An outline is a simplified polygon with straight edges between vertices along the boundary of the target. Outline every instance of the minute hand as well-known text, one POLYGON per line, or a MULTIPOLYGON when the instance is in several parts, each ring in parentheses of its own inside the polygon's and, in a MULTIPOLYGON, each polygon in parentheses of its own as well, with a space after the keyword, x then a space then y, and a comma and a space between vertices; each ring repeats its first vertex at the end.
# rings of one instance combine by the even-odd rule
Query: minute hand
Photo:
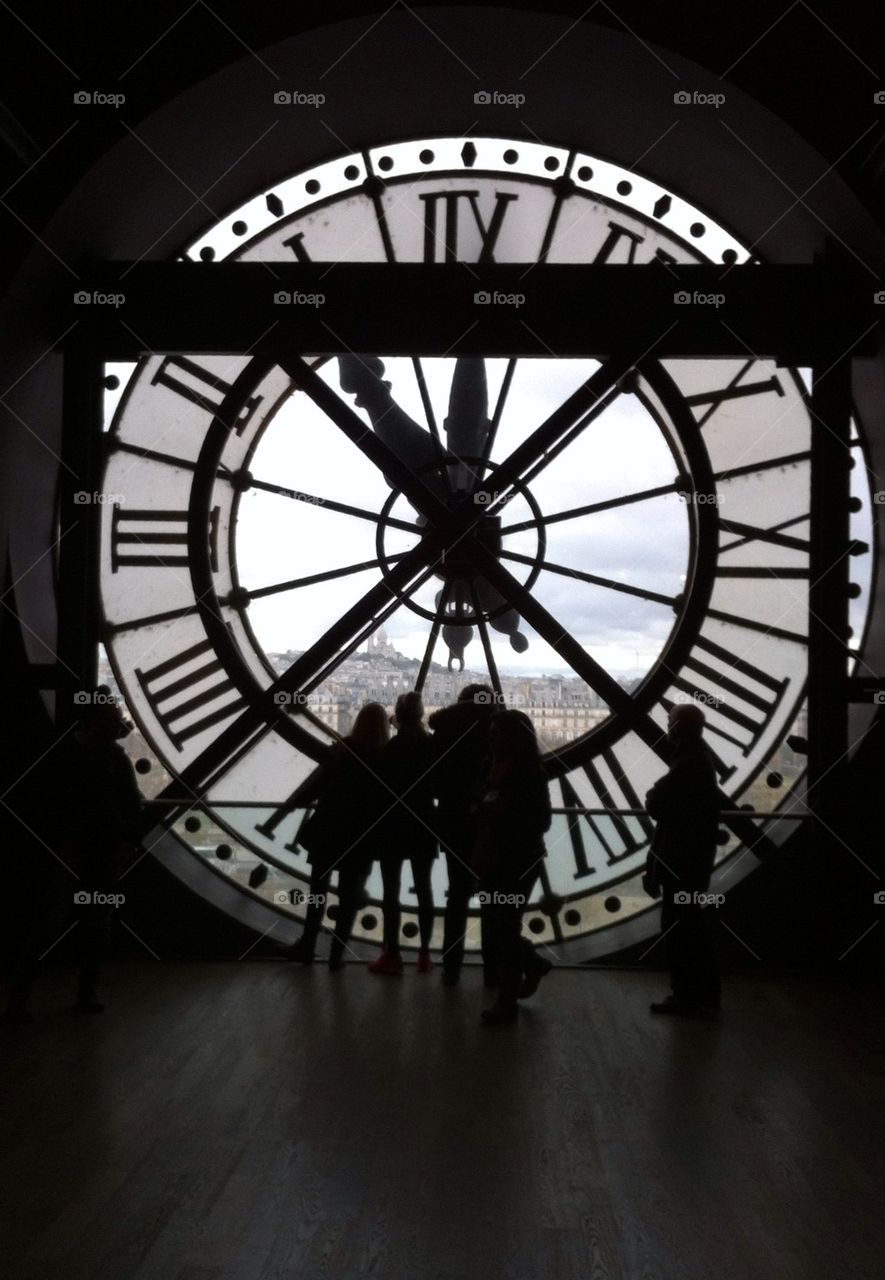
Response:
POLYGON ((277 358, 281 366, 343 432, 383 474, 390 484, 405 496, 417 512, 425 517, 432 526, 441 531, 453 527, 451 513, 420 476, 371 430, 359 416, 301 357, 282 352, 277 358))

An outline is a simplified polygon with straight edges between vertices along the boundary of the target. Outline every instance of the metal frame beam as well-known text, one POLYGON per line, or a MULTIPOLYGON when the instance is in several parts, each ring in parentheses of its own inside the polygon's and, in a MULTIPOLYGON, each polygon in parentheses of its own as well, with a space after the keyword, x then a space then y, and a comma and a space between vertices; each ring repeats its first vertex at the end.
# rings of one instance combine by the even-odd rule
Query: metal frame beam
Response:
POLYGON ((810 266, 747 264, 735 267, 650 265, 575 265, 319 263, 280 264, 171 262, 103 265, 88 276, 84 287, 68 295, 65 309, 77 331, 92 333, 109 359, 133 359, 147 351, 241 353, 280 343, 298 353, 378 352, 389 355, 584 356, 622 352, 655 356, 774 356, 782 363, 808 366, 832 351, 873 352, 875 324, 882 316, 869 281, 825 261, 810 266))

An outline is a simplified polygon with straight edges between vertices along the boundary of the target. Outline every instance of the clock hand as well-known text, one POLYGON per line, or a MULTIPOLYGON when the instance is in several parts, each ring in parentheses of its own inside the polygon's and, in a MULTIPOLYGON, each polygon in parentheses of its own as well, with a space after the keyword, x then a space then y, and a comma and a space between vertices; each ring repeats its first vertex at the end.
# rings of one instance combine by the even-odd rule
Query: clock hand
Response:
MULTIPOLYGON (((452 670, 454 661, 458 662, 459 670, 463 671, 465 666, 464 655, 467 646, 472 640, 474 633, 472 626, 447 622, 442 627, 443 639, 449 650, 448 669, 452 670)), ((454 584, 455 590, 455 617, 463 614, 463 583, 458 581, 454 584)), ((439 608, 445 591, 440 591, 436 597, 436 603, 439 608)), ((450 602, 446 600, 443 616, 451 616, 449 609, 450 602)))
POLYGON ((390 486, 401 491, 421 517, 420 524, 428 523, 441 531, 448 529, 452 523, 451 515, 427 471, 422 475, 402 459, 397 449, 385 443, 378 434, 367 430, 364 422, 345 400, 316 373, 303 358, 282 348, 275 357, 277 362, 384 476, 390 486))
MULTIPOLYGON (((521 617, 515 609, 509 608, 494 618, 489 618, 489 625, 497 631, 509 636, 511 648, 518 653, 524 653, 529 646, 528 638, 519 631, 521 617)), ((479 578, 475 585, 475 592, 480 609, 487 613, 493 612, 506 603, 505 599, 497 589, 484 578, 479 578)))
MULTIPOLYGON (((480 458, 483 454, 490 425, 488 414, 488 395, 485 360, 480 357, 459 357, 456 362, 449 397, 448 414, 444 423, 450 452, 462 460, 469 457, 480 458)), ((476 480, 477 471, 462 461, 458 468, 454 488, 472 490, 476 480)))
MULTIPOLYGON (((375 356, 350 355, 338 356, 341 389, 355 396, 356 404, 366 409, 378 438, 415 472, 439 460, 439 449, 432 436, 410 417, 396 402, 390 393, 391 383, 382 379, 385 369, 383 361, 375 356)), ((447 491, 442 476, 431 473, 424 478, 428 487, 442 496, 447 491)))

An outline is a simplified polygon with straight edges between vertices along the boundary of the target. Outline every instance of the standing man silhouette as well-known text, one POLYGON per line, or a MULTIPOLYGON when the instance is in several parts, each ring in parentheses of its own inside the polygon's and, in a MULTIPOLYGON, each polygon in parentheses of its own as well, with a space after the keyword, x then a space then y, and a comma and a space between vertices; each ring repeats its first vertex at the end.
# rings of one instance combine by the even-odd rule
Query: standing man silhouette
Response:
POLYGON ((666 937, 672 992, 665 1000, 650 1004, 655 1014, 692 1014, 720 1008, 720 982, 715 943, 715 910, 705 906, 716 851, 720 803, 714 759, 703 740, 704 712, 696 703, 683 703, 671 708, 668 721, 670 768, 646 795, 646 809, 657 825, 648 861, 645 883, 652 896, 662 895, 661 933, 666 937))
MULTIPOLYGON (((472 864, 475 839, 475 819, 473 808, 483 791, 488 751, 489 724, 496 707, 494 690, 483 684, 469 684, 462 689, 455 704, 438 710, 429 716, 428 723, 433 733, 435 750, 434 791, 438 800, 437 823, 441 846, 445 854, 448 874, 448 894, 444 920, 442 981, 450 986, 458 983, 463 959, 469 900, 474 890, 475 878, 472 864)), ((486 981, 494 986, 495 976, 486 969, 486 981)))

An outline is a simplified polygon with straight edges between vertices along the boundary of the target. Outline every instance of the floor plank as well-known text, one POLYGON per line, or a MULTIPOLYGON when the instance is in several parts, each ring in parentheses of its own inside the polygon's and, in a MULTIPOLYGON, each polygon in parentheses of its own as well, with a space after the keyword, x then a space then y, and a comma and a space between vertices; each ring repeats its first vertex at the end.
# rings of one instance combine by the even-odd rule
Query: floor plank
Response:
POLYGON ((491 1276, 634 1280, 809 1280, 881 1276, 885 1115, 878 993, 793 980, 732 978, 719 1022, 654 1019, 646 1007, 662 986, 659 975, 616 971, 559 971, 549 978, 516 1025, 489 1029, 477 1020, 483 999, 479 971, 469 970, 457 989, 442 988, 437 973, 376 979, 354 964, 338 974, 267 961, 232 964, 125 964, 107 974, 110 1010, 96 1019, 70 1014, 71 978, 51 974, 36 993, 37 1024, 0 1032, 4 1105, 0 1123, 0 1223, 9 1280, 274 1280, 364 1277, 459 1280, 491 1276))

